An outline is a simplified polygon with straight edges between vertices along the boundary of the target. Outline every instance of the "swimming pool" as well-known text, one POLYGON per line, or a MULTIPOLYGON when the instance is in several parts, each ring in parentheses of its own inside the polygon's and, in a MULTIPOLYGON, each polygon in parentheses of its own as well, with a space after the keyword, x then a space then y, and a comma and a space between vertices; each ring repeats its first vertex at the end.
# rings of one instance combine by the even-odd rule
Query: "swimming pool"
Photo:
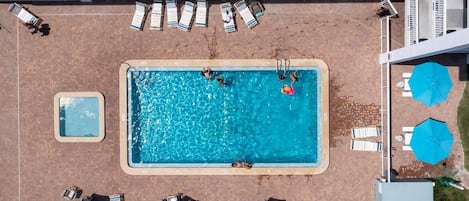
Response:
MULTIPOLYGON (((322 123, 327 120, 327 113, 324 109, 322 84, 324 77, 323 69, 317 66, 291 66, 289 73, 296 71, 299 81, 294 84, 295 94, 291 96, 280 93, 281 82, 277 79, 275 67, 259 65, 247 66, 228 65, 209 65, 218 74, 223 75, 226 86, 221 88, 216 82, 208 81, 200 75, 200 70, 203 65, 182 65, 178 66, 158 65, 149 65, 145 62, 145 67, 128 66, 120 72, 125 74, 126 97, 121 97, 121 102, 125 98, 126 107, 125 120, 126 153, 125 166, 131 169, 147 169, 152 170, 164 168, 176 170, 186 169, 226 169, 232 172, 231 163, 239 159, 254 163, 254 169, 270 170, 277 168, 285 169, 318 168, 328 164, 328 146, 324 144, 324 132, 329 126, 322 123)), ((290 85, 290 80, 287 76, 283 83, 290 85)))

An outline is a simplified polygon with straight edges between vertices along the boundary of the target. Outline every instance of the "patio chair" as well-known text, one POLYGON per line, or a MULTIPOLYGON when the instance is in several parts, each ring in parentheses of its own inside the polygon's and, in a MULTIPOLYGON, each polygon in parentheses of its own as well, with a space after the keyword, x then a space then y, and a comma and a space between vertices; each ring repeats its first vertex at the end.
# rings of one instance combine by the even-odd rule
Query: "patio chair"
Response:
POLYGON ((381 149, 381 143, 379 142, 375 142, 367 141, 355 140, 353 139, 352 138, 350 148, 351 146, 351 150, 360 151, 370 151, 379 152, 381 149))
POLYGON ((359 127, 355 128, 352 128, 352 138, 359 138, 374 137, 379 136, 379 129, 376 127, 359 127))
POLYGON ((64 191, 62 195, 62 200, 65 201, 70 201, 77 198, 81 198, 80 197, 82 193, 82 189, 76 186, 73 186, 65 190, 64 191))
POLYGON ((404 90, 407 91, 411 91, 411 89, 408 83, 409 81, 409 79, 404 79, 404 90))
POLYGON ((247 6, 245 1, 244 0, 240 0, 234 4, 241 16, 241 17, 249 28, 251 29, 258 24, 257 20, 256 20, 251 12, 247 6))
POLYGON ((412 148, 411 147, 407 145, 403 145, 402 148, 403 151, 412 151, 412 148))
POLYGON ((194 9, 194 5, 192 2, 188 1, 186 1, 183 9, 183 13, 182 14, 178 25, 178 29, 185 31, 190 31, 193 15, 194 9))
POLYGON ((124 201, 124 195, 122 194, 115 194, 107 196, 108 195, 101 195, 93 193, 91 196, 84 197, 82 201, 124 201))
POLYGON ((13 14, 19 19, 20 19, 23 24, 28 24, 34 26, 32 27, 37 27, 41 24, 42 20, 42 19, 38 17, 28 10, 22 6, 16 3, 13 3, 9 5, 8 11, 13 14))
POLYGON ((162 18, 164 14, 163 13, 163 9, 162 0, 155 0, 152 7, 151 17, 150 30, 162 30, 162 18))
POLYGON ((402 96, 405 97, 412 97, 412 92, 408 91, 404 91, 403 93, 402 91, 402 96))
POLYGON ((223 21, 224 25, 224 29, 226 33, 234 32, 236 31, 236 27, 234 21, 234 20, 231 3, 229 2, 224 3, 220 4, 220 8, 223 21))
POLYGON ((402 74, 403 79, 404 78, 410 78, 412 74, 413 73, 405 72, 402 74))
POLYGON ((412 137, 413 133, 408 133, 404 134, 404 144, 406 145, 410 145, 410 144, 412 137))
POLYGON ((207 27, 207 1, 205 0, 198 0, 197 2, 196 15, 195 26, 200 27, 207 27))
POLYGON ((146 16, 147 12, 147 8, 146 4, 137 1, 136 4, 136 9, 134 13, 130 27, 132 29, 140 31, 142 30, 143 26, 146 16))
POLYGON ((178 9, 175 0, 167 0, 166 3, 167 1, 166 7, 167 11, 168 25, 169 28, 173 28, 178 27, 178 9))
POLYGON ((402 132, 407 133, 413 133, 415 127, 402 127, 402 132))
POLYGON ((252 14, 253 13, 257 19, 258 18, 259 18, 264 15, 264 11, 265 9, 261 3, 259 1, 255 0, 250 0, 248 4, 249 4, 248 6, 252 14))

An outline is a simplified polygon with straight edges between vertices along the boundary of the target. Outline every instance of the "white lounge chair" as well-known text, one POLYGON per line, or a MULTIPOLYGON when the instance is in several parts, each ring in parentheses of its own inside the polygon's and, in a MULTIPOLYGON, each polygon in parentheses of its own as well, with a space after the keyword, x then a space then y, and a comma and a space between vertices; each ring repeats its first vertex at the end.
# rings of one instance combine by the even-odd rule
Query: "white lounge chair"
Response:
POLYGON ((412 151, 412 148, 410 146, 406 145, 404 145, 403 147, 402 145, 402 150, 405 151, 412 151))
POLYGON ((404 90, 407 91, 411 91, 411 89, 408 82, 409 82, 409 79, 404 79, 404 90))
POLYGON ((15 15, 17 18, 21 20, 23 24, 29 24, 35 27, 39 26, 42 21, 42 19, 41 19, 28 10, 22 6, 16 3, 10 4, 8 11, 15 15))
POLYGON ((198 0, 197 2, 196 15, 195 26, 200 27, 207 27, 207 4, 206 0, 198 0))
POLYGON ((178 27, 178 9, 175 0, 167 0, 166 9, 167 9, 168 27, 173 28, 178 27))
POLYGON ((236 1, 235 5, 242 18, 248 27, 249 28, 251 29, 258 24, 257 20, 256 20, 251 12, 247 6, 245 1, 243 0, 241 0, 237 2, 236 1))
POLYGON ((402 132, 409 133, 413 133, 415 127, 402 127, 402 132))
POLYGON ((186 1, 183 10, 183 12, 180 19, 178 26, 179 29, 184 31, 188 31, 190 30, 193 16, 194 9, 194 5, 192 2, 188 1, 186 1))
POLYGON ((410 91, 404 91, 403 93, 402 91, 402 96, 405 97, 412 97, 412 92, 410 91))
POLYGON ((406 133, 404 136, 404 141, 405 145, 410 145, 410 144, 412 137, 413 133, 406 133))
POLYGON ((402 74, 402 77, 405 78, 410 78, 412 74, 413 73, 406 72, 402 74))
POLYGON ((374 137, 379 136, 379 129, 376 127, 359 127, 357 128, 353 128, 352 131, 352 138, 359 138, 374 137))
POLYGON ((220 5, 220 6, 222 17, 224 24, 224 28, 226 33, 234 32, 236 31, 236 27, 235 25, 233 16, 231 3, 227 2, 220 5))
POLYGON ((163 13, 163 9, 162 0, 155 0, 152 7, 151 17, 150 30, 162 30, 162 18, 164 14, 163 13))
POLYGON ((360 151, 374 151, 379 152, 381 149, 381 143, 379 142, 363 141, 357 140, 353 140, 352 138, 351 143, 351 150, 360 151))
POLYGON ((130 27, 131 28, 140 31, 142 30, 143 26, 146 16, 147 12, 147 8, 146 4, 137 1, 136 4, 136 9, 134 13, 130 27))

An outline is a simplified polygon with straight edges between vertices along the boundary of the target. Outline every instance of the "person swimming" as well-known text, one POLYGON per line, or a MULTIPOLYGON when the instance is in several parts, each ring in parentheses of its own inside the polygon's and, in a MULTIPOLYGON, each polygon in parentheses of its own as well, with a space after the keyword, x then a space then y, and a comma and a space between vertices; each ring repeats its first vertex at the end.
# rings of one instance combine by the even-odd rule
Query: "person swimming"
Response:
POLYGON ((203 76, 208 80, 210 80, 213 74, 213 71, 208 67, 203 67, 202 70, 201 75, 203 76))
POLYGON ((214 83, 216 82, 220 87, 224 87, 225 86, 224 79, 222 75, 217 75, 213 81, 214 83))
POLYGON ((298 81, 298 78, 296 74, 297 71, 296 71, 291 74, 289 76, 291 80, 291 82, 290 87, 293 88, 293 84, 298 81))

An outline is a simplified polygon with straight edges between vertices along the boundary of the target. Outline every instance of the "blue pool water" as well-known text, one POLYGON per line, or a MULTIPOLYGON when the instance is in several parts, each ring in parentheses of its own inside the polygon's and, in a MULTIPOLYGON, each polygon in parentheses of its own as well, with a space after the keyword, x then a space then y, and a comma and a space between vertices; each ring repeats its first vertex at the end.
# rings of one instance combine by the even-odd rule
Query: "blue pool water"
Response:
POLYGON ((60 129, 60 136, 69 137, 97 137, 99 134, 99 99, 95 97, 62 97, 59 99, 60 109, 59 107, 60 129))
MULTIPOLYGON (((312 67, 304 67, 297 71, 298 81, 295 85, 295 94, 291 96, 280 93, 281 82, 277 78, 274 68, 237 68, 243 70, 219 69, 212 69, 224 76, 227 85, 223 88, 201 76, 199 68, 168 68, 132 69, 128 71, 129 94, 128 99, 129 127, 129 165, 134 167, 169 166, 225 166, 239 159, 262 166, 315 166, 320 160, 320 124, 319 113, 319 69, 312 67)), ((285 83, 290 84, 288 74, 285 83)))

